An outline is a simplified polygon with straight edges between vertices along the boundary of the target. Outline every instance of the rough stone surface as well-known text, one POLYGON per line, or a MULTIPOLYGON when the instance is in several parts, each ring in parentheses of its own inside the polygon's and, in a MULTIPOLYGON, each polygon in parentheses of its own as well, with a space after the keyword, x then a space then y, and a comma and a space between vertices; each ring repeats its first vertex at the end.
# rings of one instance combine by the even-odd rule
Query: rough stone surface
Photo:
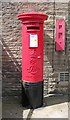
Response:
POLYGON ((27 12, 35 11, 45 13, 49 15, 49 17, 47 21, 45 21, 44 28, 44 76, 45 90, 46 88, 47 92, 52 91, 57 88, 56 87, 58 82, 58 76, 59 72, 68 71, 70 70, 70 40, 69 29, 69 25, 70 25, 68 16, 69 12, 70 4, 68 3, 58 3, 56 2, 55 4, 50 2, 37 3, 33 3, 25 2, 26 3, 20 2, 13 2, 15 3, 7 2, 2 2, 1 5, 2 5, 2 9, 0 10, 2 13, 2 42, 3 46, 2 53, 2 62, 3 80, 3 85, 4 91, 3 91, 4 93, 5 89, 9 92, 10 90, 14 91, 15 89, 17 90, 21 89, 21 83, 20 85, 21 75, 21 51, 22 47, 21 42, 21 23, 17 18, 17 14, 27 12), (66 22, 66 29, 65 50, 61 52, 55 51, 55 20, 59 18, 65 18, 66 22))

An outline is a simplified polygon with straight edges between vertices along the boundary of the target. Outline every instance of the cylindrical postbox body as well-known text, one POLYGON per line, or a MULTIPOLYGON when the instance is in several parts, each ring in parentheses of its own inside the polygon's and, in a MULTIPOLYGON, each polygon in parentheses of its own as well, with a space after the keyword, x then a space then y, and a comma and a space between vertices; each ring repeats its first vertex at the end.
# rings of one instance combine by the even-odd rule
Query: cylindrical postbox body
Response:
POLYGON ((30 12, 32 13, 27 13, 18 15, 18 17, 21 21, 22 19, 22 81, 25 92, 26 95, 29 100, 29 102, 31 106, 31 107, 35 108, 42 105, 42 103, 41 99, 43 99, 43 89, 42 91, 43 87, 43 58, 44 42, 43 33, 44 29, 43 25, 44 21, 45 20, 49 17, 45 14, 43 14, 35 12, 30 12), (41 95, 40 96, 40 97, 37 96, 41 95), (30 93, 30 97, 29 95, 30 93), (41 100, 41 104, 40 102, 41 100), (28 86, 30 87, 27 87, 28 86))
POLYGON ((34 23, 30 24, 22 24, 22 80, 26 82, 38 82, 43 80, 43 24, 37 23, 34 23))

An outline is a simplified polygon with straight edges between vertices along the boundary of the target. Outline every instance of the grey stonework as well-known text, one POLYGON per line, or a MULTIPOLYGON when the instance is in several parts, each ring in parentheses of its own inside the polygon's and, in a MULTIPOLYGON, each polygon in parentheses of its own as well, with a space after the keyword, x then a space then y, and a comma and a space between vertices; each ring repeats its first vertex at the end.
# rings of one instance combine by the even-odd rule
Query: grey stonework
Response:
POLYGON ((13 94, 15 94, 15 90, 17 90, 17 92, 20 96, 21 84, 21 58, 21 51, 22 47, 21 42, 21 32, 22 28, 21 27, 21 23, 17 18, 17 14, 27 12, 35 11, 44 13, 48 14, 49 17, 47 21, 44 22, 44 61, 44 93, 45 95, 50 92, 56 90, 61 90, 67 91, 67 86, 66 86, 62 84, 61 86, 59 81, 58 83, 58 76, 59 72, 68 71, 70 71, 70 42, 69 25, 70 25, 68 17, 70 5, 69 3, 58 3, 56 2, 55 4, 50 2, 37 3, 21 2, 13 2, 15 3, 7 2, 2 2, 2 42, 3 46, 2 53, 2 63, 3 81, 3 93, 4 95, 8 93, 10 96, 10 91, 14 91, 13 94), (55 50, 55 20, 60 18, 64 18, 66 22, 66 27, 65 50, 60 52, 56 51, 55 50))
MULTIPOLYGON (((20 2, 41 2, 39 3, 48 2, 53 2, 56 1, 54 2, 66 3, 70 1, 68 0, 36 0, 38 1, 34 0, 18 0, 19 3, 20 2)), ((11 3, 17 2, 17 0, 0 0, 2 2, 13 2, 11 3)))

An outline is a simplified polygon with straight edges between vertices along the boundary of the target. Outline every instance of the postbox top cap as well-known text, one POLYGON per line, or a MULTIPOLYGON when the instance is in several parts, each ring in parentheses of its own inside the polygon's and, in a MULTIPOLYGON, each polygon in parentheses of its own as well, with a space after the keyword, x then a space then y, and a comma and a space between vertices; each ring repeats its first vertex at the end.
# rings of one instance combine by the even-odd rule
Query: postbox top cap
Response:
POLYGON ((47 20, 48 16, 49 15, 41 13, 35 12, 31 12, 27 13, 20 14, 17 16, 18 18, 19 19, 23 21, 23 22, 28 21, 35 21, 33 22, 37 21, 41 22, 39 21, 44 22, 42 21, 47 20))

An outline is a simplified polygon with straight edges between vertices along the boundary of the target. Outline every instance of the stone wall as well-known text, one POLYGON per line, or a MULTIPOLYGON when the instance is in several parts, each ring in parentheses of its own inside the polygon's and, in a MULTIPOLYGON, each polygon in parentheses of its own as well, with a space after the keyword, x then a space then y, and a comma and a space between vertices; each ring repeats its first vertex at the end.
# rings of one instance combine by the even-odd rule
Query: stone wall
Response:
MULTIPOLYGON (((12 3, 8 2, 3 2, 1 3, 2 7, 2 10, 1 8, 2 14, 2 64, 3 82, 3 95, 7 94, 11 95, 11 91, 14 95, 16 90, 18 94, 20 94, 21 86, 21 65, 21 51, 22 47, 21 42, 21 23, 17 18, 17 14, 27 12, 35 11, 45 13, 49 15, 49 17, 47 21, 45 21, 44 28, 44 86, 45 94, 51 91, 55 90, 61 86, 59 86, 58 77, 58 73, 61 72, 65 71, 69 71, 70 67, 70 46, 70 41, 69 28, 68 17, 70 4, 68 3, 56 3, 48 2, 40 3, 32 2, 34 3, 24 2, 26 3, 20 2, 16 2, 12 3), (64 18, 66 22, 66 31, 65 46, 65 50, 61 52, 55 51, 55 20, 60 18, 64 18)), ((66 88, 67 90, 67 87, 66 88)))

